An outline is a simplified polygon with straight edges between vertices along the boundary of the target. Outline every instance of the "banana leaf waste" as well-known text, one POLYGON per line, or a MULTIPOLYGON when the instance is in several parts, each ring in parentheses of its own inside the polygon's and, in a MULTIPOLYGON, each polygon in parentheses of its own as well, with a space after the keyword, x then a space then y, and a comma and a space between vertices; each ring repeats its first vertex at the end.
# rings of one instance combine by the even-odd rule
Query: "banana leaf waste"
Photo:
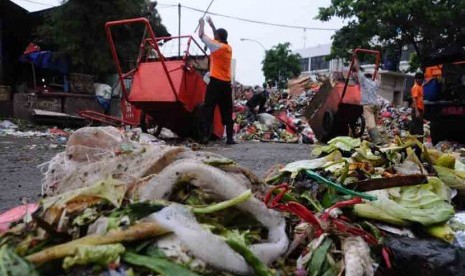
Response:
POLYGON ((465 257, 458 234, 465 232, 465 225, 457 217, 465 188, 465 167, 460 153, 426 147, 414 137, 395 138, 383 147, 348 137, 338 137, 326 145, 316 146, 310 159, 275 166, 262 180, 249 170, 218 154, 146 142, 113 127, 87 127, 75 131, 70 137, 65 151, 55 156, 47 165, 42 183, 43 198, 36 204, 30 203, 14 215, 10 212, 0 215, 0 275, 304 275, 459 275, 463 273, 465 257))

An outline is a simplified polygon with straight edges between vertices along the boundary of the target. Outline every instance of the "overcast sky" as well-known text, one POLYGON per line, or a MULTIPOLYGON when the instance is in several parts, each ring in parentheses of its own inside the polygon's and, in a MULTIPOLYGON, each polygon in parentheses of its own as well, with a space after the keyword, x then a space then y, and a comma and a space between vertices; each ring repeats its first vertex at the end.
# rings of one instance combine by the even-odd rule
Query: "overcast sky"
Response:
MULTIPOLYGON (((292 49, 296 49, 330 43, 334 31, 309 30, 305 32, 301 29, 293 29, 269 26, 235 20, 218 16, 212 16, 217 28, 221 27, 227 29, 229 33, 229 42, 233 49, 233 56, 236 60, 236 80, 249 85, 261 84, 264 80, 261 68, 261 62, 264 56, 263 48, 259 44, 252 42, 239 40, 243 37, 261 42, 268 49, 279 43, 290 42, 292 49)), ((266 22, 290 25, 323 28, 340 28, 344 22, 338 19, 327 22, 322 22, 312 19, 318 14, 318 7, 324 7, 330 5, 330 0, 234 0, 215 0, 209 10, 211 12, 249 19, 266 22)), ((160 0, 158 9, 161 15, 164 24, 172 35, 177 35, 178 29, 178 8, 171 5, 180 3, 185 6, 205 10, 212 0, 160 0)), ((182 8, 181 34, 192 34, 202 13, 182 8)), ((51 5, 58 5, 60 1, 54 0, 34 0, 37 4, 31 3, 32 0, 13 0, 18 4, 31 10, 45 9, 51 5)), ((207 34, 211 34, 209 27, 206 28, 207 34)))

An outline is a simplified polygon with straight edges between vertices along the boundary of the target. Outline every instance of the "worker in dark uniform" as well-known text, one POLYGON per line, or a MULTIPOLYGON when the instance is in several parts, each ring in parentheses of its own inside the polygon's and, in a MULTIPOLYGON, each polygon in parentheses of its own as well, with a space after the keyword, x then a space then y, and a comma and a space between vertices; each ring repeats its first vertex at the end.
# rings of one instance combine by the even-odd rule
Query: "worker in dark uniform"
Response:
POLYGON ((208 84, 204 102, 204 120, 202 128, 202 143, 207 144, 210 138, 215 108, 218 104, 220 111, 223 125, 226 125, 227 144, 235 144, 233 137, 233 122, 232 118, 233 104, 232 98, 231 75, 232 47, 227 43, 228 33, 224 28, 216 29, 211 18, 207 17, 207 21, 213 30, 214 35, 214 39, 209 38, 204 32, 205 21, 202 17, 199 21, 199 36, 201 39, 210 50, 210 80, 208 84))
POLYGON ((248 99, 246 105, 252 113, 257 114, 264 113, 266 110, 265 106, 268 98, 265 90, 261 92, 259 88, 256 92, 249 91, 253 93, 251 97, 246 99, 248 99))

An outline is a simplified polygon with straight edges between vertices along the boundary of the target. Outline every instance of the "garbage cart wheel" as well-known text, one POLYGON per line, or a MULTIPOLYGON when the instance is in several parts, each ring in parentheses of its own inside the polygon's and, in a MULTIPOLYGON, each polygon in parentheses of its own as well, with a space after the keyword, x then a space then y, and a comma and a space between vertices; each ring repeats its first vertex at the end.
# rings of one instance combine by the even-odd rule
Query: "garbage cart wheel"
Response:
POLYGON ((154 128, 155 130, 152 134, 156 137, 158 137, 160 135, 162 128, 162 127, 155 124, 150 118, 146 113, 145 111, 141 111, 140 120, 140 126, 143 133, 149 133, 148 130, 154 128))
POLYGON ((365 120, 363 116, 361 116, 354 122, 349 124, 353 139, 354 138, 360 138, 364 134, 365 128, 365 120))
POLYGON ((334 126, 335 116, 334 112, 330 110, 326 110, 323 117, 323 122, 322 127, 323 125, 324 135, 325 137, 330 135, 332 131, 334 126))

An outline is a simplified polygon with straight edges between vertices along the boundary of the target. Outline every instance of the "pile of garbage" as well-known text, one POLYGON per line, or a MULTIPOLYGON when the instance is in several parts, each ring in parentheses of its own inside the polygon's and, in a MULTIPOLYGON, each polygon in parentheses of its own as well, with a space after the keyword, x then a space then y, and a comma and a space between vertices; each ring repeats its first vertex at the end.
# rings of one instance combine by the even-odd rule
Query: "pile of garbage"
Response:
POLYGON ((15 123, 9 120, 4 120, 0 122, 0 136, 4 136, 25 137, 27 138, 32 137, 49 137, 53 136, 58 137, 67 137, 72 133, 72 129, 67 129, 63 130, 56 127, 54 128, 41 127, 28 124, 22 121, 15 123))
POLYGON ((4 136, 27 137, 43 137, 50 136, 50 135, 47 131, 31 130, 22 131, 18 125, 8 120, 4 120, 0 122, 0 136, 4 136))
POLYGON ((153 143, 146 139, 135 141, 113 127, 81 128, 71 135, 65 151, 55 156, 50 162, 43 181, 43 198, 39 203, 22 206, 0 215, 0 271, 7 275, 99 275, 103 273, 114 275, 339 275, 406 275, 458 275, 465 269, 465 250, 461 248, 464 241, 465 225, 460 203, 465 186, 465 166, 461 153, 427 148, 413 137, 395 138, 389 146, 380 148, 361 140, 348 137, 338 137, 313 150, 314 159, 302 160, 272 168, 263 181, 248 170, 221 155, 153 143))
MULTIPOLYGON (((299 161, 275 168, 267 177, 267 183, 275 186, 273 192, 275 196, 267 206, 292 214, 295 219, 291 224, 294 231, 294 239, 286 253, 297 256, 296 269, 303 275, 337 275, 345 270, 346 275, 373 275, 376 270, 379 275, 436 275, 440 273, 457 276, 465 267, 464 233, 463 192, 465 188, 465 168, 463 150, 455 152, 426 147, 414 137, 401 138, 397 136, 389 146, 379 148, 365 141, 348 137, 336 137, 324 146, 316 147, 312 153, 319 158, 299 161)), ((287 264, 294 263, 293 259, 286 259, 287 264)))
POLYGON ((234 112, 236 137, 240 140, 251 140, 265 142, 298 143, 313 144, 315 141, 315 136, 307 121, 303 116, 304 109, 309 100, 314 96, 314 91, 309 90, 308 92, 301 93, 298 97, 284 98, 278 93, 271 93, 268 102, 268 107, 267 112, 255 115, 250 114, 245 106, 245 101, 238 99, 235 103, 235 114, 234 112))
POLYGON ((402 108, 394 107, 388 105, 384 105, 381 109, 379 113, 379 120, 378 124, 380 128, 385 134, 388 137, 393 137, 397 135, 400 136, 406 136, 407 131, 408 132, 411 119, 411 114, 412 112, 410 108, 400 107, 402 108))
POLYGON ((98 274, 104 271, 123 273, 177 275, 216 274, 222 272, 238 274, 251 274, 254 269, 268 271, 268 267, 285 252, 288 245, 284 215, 267 207, 259 198, 266 192, 266 185, 248 170, 234 164, 232 160, 210 153, 193 151, 184 147, 167 146, 143 141, 135 142, 114 127, 80 128, 70 136, 65 151, 55 156, 50 162, 42 184, 44 197, 39 203, 22 206, 0 215, 2 234, 0 238, 0 268, 6 275, 71 274, 98 274))

